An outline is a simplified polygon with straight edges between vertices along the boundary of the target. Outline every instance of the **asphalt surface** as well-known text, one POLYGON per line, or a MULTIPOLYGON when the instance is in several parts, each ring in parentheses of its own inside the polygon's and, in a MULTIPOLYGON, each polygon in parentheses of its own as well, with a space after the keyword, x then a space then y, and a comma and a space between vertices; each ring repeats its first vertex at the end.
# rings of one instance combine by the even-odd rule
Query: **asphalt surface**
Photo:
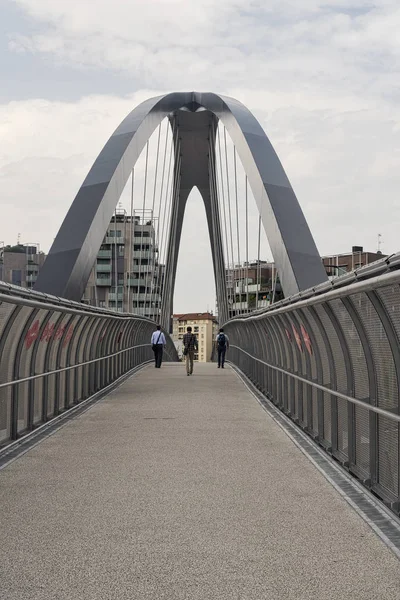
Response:
POLYGON ((230 368, 219 370, 213 365, 195 365, 195 375, 187 378, 183 364, 144 369, 107 397, 0 472, 0 598, 6 600, 134 600, 138 599, 239 600, 331 600, 335 598, 396 600, 400 598, 400 562, 258 404, 230 368))

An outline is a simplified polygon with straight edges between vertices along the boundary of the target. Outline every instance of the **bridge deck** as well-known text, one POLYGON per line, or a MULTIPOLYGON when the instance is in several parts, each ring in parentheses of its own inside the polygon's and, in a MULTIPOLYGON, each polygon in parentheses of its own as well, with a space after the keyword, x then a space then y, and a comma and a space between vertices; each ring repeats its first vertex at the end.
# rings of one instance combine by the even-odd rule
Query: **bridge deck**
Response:
POLYGON ((397 599, 400 587, 399 561, 262 409, 230 368, 219 372, 214 365, 197 365, 194 377, 186 377, 183 365, 167 365, 159 371, 149 366, 100 402, 0 472, 1 533, 0 560, 1 597, 10 600, 191 599, 296 599, 397 599))

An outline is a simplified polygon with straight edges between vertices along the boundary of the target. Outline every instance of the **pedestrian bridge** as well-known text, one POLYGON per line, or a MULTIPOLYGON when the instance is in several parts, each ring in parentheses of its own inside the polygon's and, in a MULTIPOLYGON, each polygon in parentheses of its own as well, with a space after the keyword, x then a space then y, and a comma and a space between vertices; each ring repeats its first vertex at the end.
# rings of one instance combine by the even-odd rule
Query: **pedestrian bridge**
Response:
MULTIPOLYGON (((299 203, 273 147, 253 115, 238 101, 210 93, 171 93, 147 100, 131 112, 111 136, 82 184, 58 234, 32 291, 0 282, 0 395, 1 597, 7 600, 216 599, 399 599, 400 582, 400 396, 400 253, 329 281, 299 203), (219 320, 229 337, 228 369, 218 370, 215 364, 195 365, 194 377, 187 377, 169 333, 184 212, 190 192, 196 186, 203 198, 211 247, 219 320), (98 299, 102 307, 112 300, 115 311, 80 303, 116 207, 129 179, 131 186, 130 237, 123 238, 114 213, 113 247, 107 248, 107 281, 113 297, 98 299), (272 306, 249 314, 249 254, 252 241, 259 267, 262 229, 266 231, 276 267, 272 278, 272 306), (150 339, 156 323, 138 313, 157 316, 167 339, 162 369, 154 369, 150 339), (258 222, 249 229, 250 188, 258 211, 258 222), (143 195, 134 170, 144 152, 143 195), (118 306, 119 286, 128 306, 118 306), (144 251, 144 226, 149 228, 144 251), (125 261, 125 240, 130 249, 125 261), (154 145, 154 169, 150 164, 154 145)), ((258 271, 255 290, 262 289, 258 271)))
MULTIPOLYGON (((186 378, 183 363, 165 363, 160 370, 149 366, 127 379, 89 409, 57 425, 49 435, 1 472, 2 540, 2 596, 8 600, 40 599, 134 599, 285 598, 330 600, 334 597, 397 599, 400 582, 399 560, 348 502, 357 502, 357 490, 338 491, 343 475, 324 469, 323 458, 316 464, 301 442, 271 409, 264 410, 256 395, 232 368, 217 370, 214 364, 197 364, 192 378, 186 378)), ((371 518, 375 507, 369 505, 371 518)))
POLYGON ((195 365, 194 377, 187 378, 167 331, 167 345, 161 370, 153 367, 150 339, 155 322, 137 316, 107 311, 3 284, 0 293, 0 401, 2 542, 2 593, 7 600, 29 598, 297 598, 397 598, 400 587, 399 460, 399 254, 277 303, 270 310, 230 320, 224 327, 230 339, 229 366, 223 372, 212 363, 195 365))

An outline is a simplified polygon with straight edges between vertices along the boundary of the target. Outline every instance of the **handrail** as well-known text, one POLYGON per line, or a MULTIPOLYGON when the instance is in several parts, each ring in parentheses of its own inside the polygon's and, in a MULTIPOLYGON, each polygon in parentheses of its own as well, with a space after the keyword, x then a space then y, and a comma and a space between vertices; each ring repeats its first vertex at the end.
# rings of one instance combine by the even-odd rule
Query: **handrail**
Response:
POLYGON ((6 294, 0 292, 0 303, 2 302, 47 310, 57 311, 61 311, 68 314, 76 314, 97 317, 97 318, 104 317, 123 321, 129 319, 135 319, 155 324, 153 320, 138 314, 130 313, 117 313, 113 311, 105 309, 101 309, 96 307, 67 301, 63 304, 60 300, 60 303, 42 301, 38 298, 33 299, 22 296, 14 296, 6 294))
MULTIPOLYGON (((80 363, 68 367, 64 367, 56 370, 50 371, 20 379, 0 384, 0 389, 20 384, 55 374, 64 372, 68 371, 84 366, 109 359, 124 353, 138 348, 151 346, 151 344, 141 344, 139 345, 133 346, 105 356, 80 363)), ((171 357, 167 350, 164 350, 165 353, 170 359, 171 357)))
POLYGON ((254 360, 266 366, 293 378, 332 395, 340 398, 366 409, 398 422, 400 422, 400 415, 396 414, 366 403, 362 401, 317 383, 311 381, 281 368, 266 362, 251 354, 236 345, 230 344, 230 348, 235 348, 247 355, 254 360))

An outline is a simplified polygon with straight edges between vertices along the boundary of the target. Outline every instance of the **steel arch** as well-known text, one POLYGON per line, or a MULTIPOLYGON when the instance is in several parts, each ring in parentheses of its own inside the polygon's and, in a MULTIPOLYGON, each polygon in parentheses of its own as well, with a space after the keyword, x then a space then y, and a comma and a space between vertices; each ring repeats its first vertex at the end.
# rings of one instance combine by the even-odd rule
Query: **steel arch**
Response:
MULTIPOLYGON (((78 301, 82 298, 89 276, 112 215, 133 167, 151 134, 165 117, 175 118, 181 108, 192 113, 205 110, 222 121, 233 141, 248 177, 280 276, 283 292, 288 296, 318 284, 327 279, 318 251, 299 203, 276 153, 261 126, 249 110, 237 100, 212 93, 178 92, 149 99, 138 106, 125 118, 109 139, 90 170, 71 206, 57 235, 35 285, 35 290, 78 301)), ((181 199, 175 247, 170 247, 168 254, 173 263, 169 265, 169 298, 164 312, 168 313, 172 305, 176 265, 185 200, 187 189, 181 199)), ((221 253, 213 254, 214 268, 216 280, 221 277, 221 253)), ((202 193, 208 216, 210 213, 209 199, 212 195, 202 193)), ((209 225, 212 247, 216 245, 209 225)), ((199 184, 188 181, 186 188, 199 184)))

